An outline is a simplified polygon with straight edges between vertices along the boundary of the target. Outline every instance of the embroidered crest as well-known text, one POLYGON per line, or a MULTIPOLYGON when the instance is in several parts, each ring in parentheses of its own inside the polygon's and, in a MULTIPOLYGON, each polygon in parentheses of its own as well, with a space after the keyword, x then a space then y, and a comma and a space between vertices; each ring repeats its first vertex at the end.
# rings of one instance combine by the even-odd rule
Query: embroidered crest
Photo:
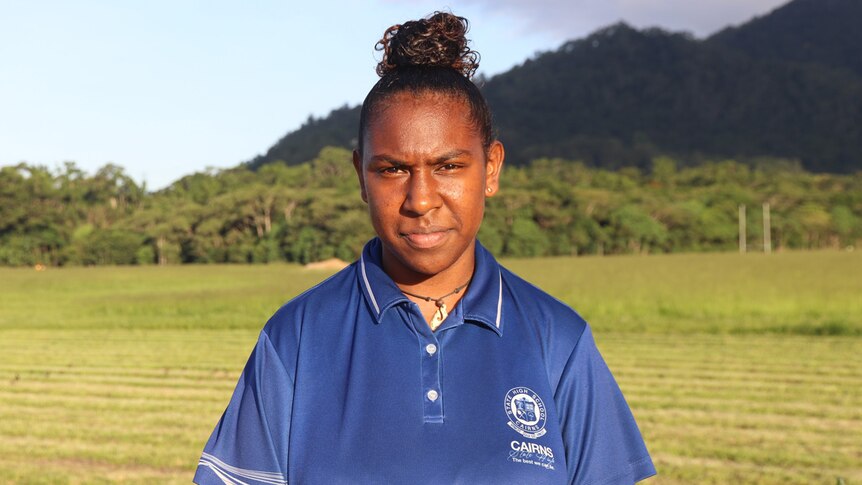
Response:
POLYGON ((530 389, 525 387, 516 387, 508 391, 504 399, 505 410, 509 419, 508 425, 514 430, 525 437, 535 439, 544 435, 547 431, 544 429, 547 416, 545 406, 541 398, 534 392, 530 389))

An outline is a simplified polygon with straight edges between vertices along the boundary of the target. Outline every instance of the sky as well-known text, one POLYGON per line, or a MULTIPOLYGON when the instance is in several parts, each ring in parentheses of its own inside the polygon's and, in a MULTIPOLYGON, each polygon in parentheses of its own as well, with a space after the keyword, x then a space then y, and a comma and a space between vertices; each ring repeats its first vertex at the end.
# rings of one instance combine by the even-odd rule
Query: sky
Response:
POLYGON ((298 128, 309 116, 321 117, 341 105, 358 105, 377 78, 373 70, 380 56, 372 48, 387 27, 443 9, 469 18, 471 46, 483 55, 479 72, 489 75, 499 74, 537 54, 621 20, 639 28, 657 26, 674 31, 687 31, 702 38, 728 25, 736 25, 775 9, 787 0, 450 0, 446 3, 418 0, 345 0, 340 2, 280 0, 236 2, 218 0, 78 1, 0 0, 0 167, 24 162, 57 169, 67 160, 91 174, 108 163, 122 166, 128 175, 151 190, 161 189, 182 176, 205 170, 231 167, 264 152, 285 134, 298 128))

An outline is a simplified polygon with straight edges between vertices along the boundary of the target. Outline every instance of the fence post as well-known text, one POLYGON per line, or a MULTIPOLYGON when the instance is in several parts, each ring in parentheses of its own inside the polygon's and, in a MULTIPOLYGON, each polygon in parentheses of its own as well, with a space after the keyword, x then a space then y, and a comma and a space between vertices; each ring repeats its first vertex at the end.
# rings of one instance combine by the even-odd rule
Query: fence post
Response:
POLYGON ((763 248, 764 252, 768 254, 772 252, 771 233, 770 206, 768 202, 763 202, 763 248))

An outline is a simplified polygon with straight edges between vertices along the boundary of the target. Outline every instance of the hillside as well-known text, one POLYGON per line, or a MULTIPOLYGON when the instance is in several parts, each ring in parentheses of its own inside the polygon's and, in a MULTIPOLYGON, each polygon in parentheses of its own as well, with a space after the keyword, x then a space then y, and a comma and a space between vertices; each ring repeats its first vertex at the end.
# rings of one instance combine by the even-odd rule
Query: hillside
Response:
POLYGON ((765 16, 756 18, 741 26, 722 30, 709 39, 708 43, 729 47, 757 58, 816 64, 850 71, 862 77, 862 26, 862 2, 855 0, 795 0, 765 16))
MULTIPOLYGON (((699 42, 687 34, 651 29, 640 31, 623 24, 603 28, 585 39, 566 42, 555 51, 544 53, 484 82, 483 89, 492 107, 501 140, 506 144, 509 164, 522 165, 542 156, 576 159, 597 167, 648 166, 654 156, 667 154, 693 165, 707 159, 776 157, 800 160, 805 169, 817 172, 850 173, 862 169, 862 41, 855 25, 862 22, 862 3, 857 0, 796 0, 768 14, 699 42)), ((359 109, 344 107, 321 119, 313 119, 287 135, 262 155, 246 164, 252 169, 280 159, 292 165, 309 160, 325 145, 352 147, 355 143, 359 109)))
POLYGON ((723 48, 694 40, 688 36, 656 30, 639 31, 622 24, 604 29, 585 39, 567 43, 554 52, 546 53, 490 81, 484 91, 494 111, 501 138, 507 146, 510 160, 520 164, 537 157, 552 156, 580 159, 595 165, 614 168, 623 165, 646 166, 657 153, 669 153, 689 161, 699 156, 741 158, 768 156, 800 159, 807 170, 845 173, 862 166, 862 117, 859 109, 862 98, 862 81, 847 73, 806 65, 760 60, 723 48))
POLYGON ((285 161, 292 165, 302 163, 315 158, 323 147, 330 146, 351 147, 355 145, 356 141, 360 110, 358 106, 352 108, 345 106, 332 111, 328 116, 321 118, 310 117, 299 129, 285 135, 265 153, 246 163, 248 167, 255 170, 268 163, 279 160, 285 161))

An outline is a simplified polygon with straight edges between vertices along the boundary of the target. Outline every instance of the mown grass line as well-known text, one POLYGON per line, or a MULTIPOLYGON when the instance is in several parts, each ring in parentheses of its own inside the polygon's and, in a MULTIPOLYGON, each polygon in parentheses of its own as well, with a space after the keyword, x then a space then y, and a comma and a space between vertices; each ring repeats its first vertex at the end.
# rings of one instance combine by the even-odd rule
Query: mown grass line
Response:
POLYGON ((654 457, 658 468, 670 471, 659 478, 662 484, 687 484, 691 483, 717 485, 744 483, 749 484, 771 484, 775 483, 801 485, 821 484, 826 485, 835 485, 837 478, 854 479, 861 478, 854 469, 837 469, 801 470, 779 466, 771 466, 762 464, 730 462, 720 459, 699 457, 695 458, 662 453, 656 453, 654 457))
POLYGON ((685 373, 641 376, 636 373, 627 373, 619 381, 642 392, 647 392, 651 389, 660 389, 666 394, 668 386, 675 391, 673 395, 712 395, 718 398, 729 397, 730 392, 736 397, 744 397, 756 399, 762 397, 773 399, 785 397, 803 397, 815 394, 822 396, 834 395, 849 398, 854 397, 848 392, 848 387, 859 382, 851 377, 830 379, 826 382, 808 378, 772 379, 768 376, 758 376, 751 378, 744 374, 712 374, 705 378, 703 374, 689 374, 685 373), (734 379, 745 379, 742 382, 734 379))
MULTIPOLYGON (((72 409, 76 408, 104 412, 126 412, 131 413, 156 412, 166 410, 181 410, 190 414, 199 406, 199 402, 181 399, 149 398, 145 396, 129 397, 120 398, 111 396, 92 397, 85 394, 64 396, 60 395, 47 396, 37 392, 23 392, 15 394, 0 394, 0 405, 11 406, 17 403, 21 405, 25 404, 33 408, 47 409, 61 407, 72 409)), ((229 391, 223 402, 222 408, 226 405, 230 395, 229 391)))
POLYGON ((790 417, 811 418, 858 420, 862 419, 862 409, 848 409, 843 406, 827 405, 809 401, 797 402, 754 402, 742 399, 735 399, 729 400, 689 397, 682 400, 678 397, 656 396, 643 396, 637 395, 629 400, 629 404, 640 409, 657 409, 672 408, 677 409, 719 411, 729 408, 742 412, 752 414, 782 414, 790 417))
POLYGON ((46 429, 32 430, 28 431, 22 428, 3 428, 4 441, 9 440, 13 441, 17 439, 51 440, 56 443, 51 447, 60 450, 72 448, 77 449, 76 442, 85 442, 92 445, 122 441, 132 443, 140 449, 145 447, 174 448, 182 447, 191 448, 198 444, 200 438, 194 433, 195 429, 189 426, 156 428, 152 429, 143 428, 129 429, 118 426, 112 426, 99 422, 95 422, 87 430, 79 427, 56 426, 46 429))
MULTIPOLYGON (((82 389, 87 388, 94 389, 100 386, 110 386, 114 389, 126 391, 138 390, 142 392, 170 392, 182 390, 192 392, 201 389, 205 389, 213 383, 211 379, 199 376, 189 377, 174 376, 168 377, 148 376, 142 377, 117 374, 91 374, 55 373, 47 376, 43 373, 28 371, 15 372, 13 379, 17 388, 38 386, 45 388, 48 392, 52 389, 60 390, 72 388, 82 389)), ((234 385, 237 379, 232 379, 234 385)))
POLYGON ((651 384, 655 382, 673 382, 680 381, 687 383, 686 388, 690 389, 699 386, 705 388, 714 387, 718 385, 731 385, 737 390, 749 389, 753 391, 767 387, 781 392, 787 388, 801 388, 808 389, 812 388, 829 389, 859 382, 859 376, 853 371, 837 375, 833 373, 825 374, 806 374, 804 370, 789 369, 784 372, 763 372, 759 370, 752 370, 748 372, 733 370, 726 371, 700 368, 671 368, 657 373, 654 369, 647 370, 640 367, 629 367, 615 365, 615 375, 619 375, 619 380, 630 380, 645 384, 651 384))
POLYGON ((47 457, 22 460, 20 456, 0 456, 0 483, 25 483, 29 485, 46 485, 61 484, 80 485, 121 483, 126 484, 187 484, 191 480, 178 472, 176 468, 166 468, 135 465, 119 465, 88 459, 47 457), (37 469, 39 473, 33 473, 33 469, 37 469))
MULTIPOLYGON (((211 414, 220 412, 224 407, 223 403, 207 402, 202 402, 198 404, 202 416, 191 416, 185 412, 174 410, 165 410, 157 412, 142 413, 130 421, 128 417, 122 413, 72 412, 67 409, 59 408, 51 411, 23 406, 9 406, 0 413, 0 417, 3 421, 0 425, 0 433, 4 430, 27 430, 35 433, 40 429, 87 428, 97 421, 100 426, 108 426, 117 427, 119 432, 125 429, 132 430, 147 429, 154 433, 166 428, 179 429, 197 425, 207 427, 211 425, 210 418, 211 414), (42 420, 41 428, 32 425, 42 420)), ((196 440, 200 440, 200 436, 196 436, 196 440)))
POLYGON ((201 450, 190 452, 191 448, 182 442, 177 443, 176 437, 170 436, 162 440, 150 439, 148 443, 126 442, 113 438, 97 440, 85 438, 77 438, 65 437, 61 439, 27 436, 25 437, 5 437, 0 446, 0 453, 7 459, 12 456, 24 457, 34 461, 41 459, 65 459, 87 461, 95 461, 113 465, 118 468, 130 466, 145 466, 155 469, 172 468, 186 476, 186 480, 190 480, 192 469, 189 464, 196 464, 201 450))
POLYGON ((660 423, 665 422, 674 422, 698 424, 722 423, 734 429, 782 429, 788 432, 805 431, 828 434, 832 433, 841 434, 847 430, 849 435, 862 432, 862 421, 833 418, 802 418, 794 417, 790 419, 785 415, 774 413, 750 414, 738 412, 734 410, 714 411, 669 408, 663 409, 638 410, 636 414, 639 421, 660 423))
MULTIPOLYGON (((834 409, 851 409, 862 404, 856 395, 843 392, 841 387, 834 383, 825 389, 818 385, 799 386, 771 389, 763 382, 754 387, 749 383, 741 387, 732 381, 726 383, 718 380, 702 381, 687 379, 658 379, 654 380, 635 380, 635 384, 626 387, 627 391, 637 394, 639 402, 665 402, 680 398, 699 405, 715 405, 761 406, 777 400, 780 404, 771 405, 770 409, 788 409, 795 413, 810 408, 826 412, 837 418, 834 409), (797 401, 810 401, 802 407, 797 401), (795 393, 786 393, 781 390, 791 390, 795 393)), ((78 398, 109 402, 124 402, 143 400, 154 403, 166 403, 219 397, 233 389, 236 380, 179 382, 169 385, 162 383, 147 383, 143 385, 133 382, 126 383, 121 379, 101 379, 94 381, 83 379, 71 379, 65 382, 52 380, 44 381, 32 381, 24 379, 6 387, 0 387, 0 399, 11 395, 13 399, 44 398, 45 404, 54 396, 61 402, 78 398)), ((850 416, 859 416, 859 412, 852 412, 850 416)))
POLYGON ((633 360, 627 362, 615 355, 613 361, 616 374, 624 374, 641 378, 655 375, 660 377, 669 376, 689 376, 697 372, 707 378, 718 375, 738 376, 743 375, 755 375, 767 378, 775 378, 789 380, 804 378, 819 381, 823 379, 858 379, 862 378, 858 365, 846 360, 839 362, 822 361, 827 368, 817 365, 782 364, 768 365, 744 361, 723 363, 719 362, 692 362, 689 367, 679 367, 680 363, 687 360, 683 358, 671 359, 665 359, 661 362, 651 362, 649 368, 643 368, 644 363, 633 360))
MULTIPOLYGON (((637 393, 638 402, 652 401, 669 402, 675 399, 680 399, 710 406, 723 404, 728 405, 745 405, 749 410, 751 405, 767 405, 774 402, 782 402, 783 409, 805 403, 825 412, 835 409, 840 409, 859 405, 858 400, 850 396, 836 395, 825 397, 814 392, 805 391, 795 394, 787 394, 763 392, 758 395, 735 393, 731 390, 726 390, 721 386, 716 387, 722 392, 698 392, 687 389, 677 389, 666 384, 661 387, 634 389, 627 387, 627 392, 637 393)), ((857 412, 850 415, 857 416, 857 412)))
MULTIPOLYGON (((726 438, 723 434, 717 439, 708 433, 696 434, 697 440, 689 440, 685 446, 669 446, 661 451, 691 458, 706 458, 721 459, 731 463, 749 463, 767 466, 781 466, 801 471, 813 469, 850 468, 857 464, 852 453, 841 455, 832 450, 815 450, 803 444, 785 440, 779 440, 770 443, 762 439, 746 439, 742 437, 726 438)), ((653 439, 672 440, 679 438, 676 433, 659 430, 650 435, 653 439)))
POLYGON ((219 369, 204 365, 192 367, 188 366, 179 367, 157 366, 150 367, 132 366, 121 367, 117 366, 108 367, 104 366, 79 366, 48 364, 44 365, 23 363, 5 364, 0 365, 0 372, 19 372, 50 377, 54 375, 108 376, 127 376, 131 378, 157 378, 169 376, 176 376, 193 379, 198 378, 209 378, 217 376, 239 375, 239 369, 219 369))
MULTIPOLYGON (((858 434, 831 435, 815 434, 800 430, 782 433, 781 430, 756 430, 733 428, 734 433, 725 433, 727 427, 721 423, 690 425, 686 431, 689 440, 703 441, 693 449, 690 445, 678 446, 678 451, 684 448, 686 453, 698 454, 698 449, 710 450, 711 455, 721 449, 733 447, 735 456, 752 457, 759 453, 771 454, 771 459, 797 467, 834 466, 838 463, 843 463, 845 467, 856 463, 855 453, 858 445, 858 434)), ((654 423, 650 430, 651 436, 671 438, 679 435, 679 428, 672 422, 654 423)), ((763 462, 760 458, 754 461, 763 462)))
POLYGON ((154 403, 162 403, 166 404, 214 398, 231 392, 235 383, 226 383, 220 386, 216 386, 212 389, 202 389, 198 392, 170 390, 161 393, 149 391, 143 388, 133 388, 118 386, 81 386, 56 389, 49 385, 40 386, 28 385, 17 385, 10 389, 0 390, 0 403, 8 399, 25 401, 40 396, 47 402, 55 399, 62 403, 64 398, 71 402, 89 399, 95 404, 114 402, 123 403, 144 400, 154 403))
MULTIPOLYGON (((816 394, 819 398, 859 399, 862 405, 862 396, 848 392, 850 386, 859 382, 854 376, 832 376, 826 378, 795 373, 791 376, 750 374, 738 372, 710 372, 688 369, 673 370, 657 374, 639 369, 616 366, 618 381, 642 395, 650 395, 653 390, 669 396, 686 395, 694 397, 705 397, 712 396, 718 399, 730 397, 741 397, 757 400, 761 398, 798 398, 816 394), (675 389, 669 395, 665 387, 675 389)), ((13 373, 0 373, 9 377, 8 392, 23 390, 42 390, 47 393, 65 393, 69 390, 85 393, 110 386, 111 391, 119 396, 130 395, 137 393, 177 394, 183 396, 194 396, 215 386, 233 386, 238 376, 225 372, 219 379, 211 375, 171 375, 166 371, 162 373, 156 372, 145 376, 108 372, 93 372, 84 374, 71 372, 47 372, 18 370, 13 373)))

